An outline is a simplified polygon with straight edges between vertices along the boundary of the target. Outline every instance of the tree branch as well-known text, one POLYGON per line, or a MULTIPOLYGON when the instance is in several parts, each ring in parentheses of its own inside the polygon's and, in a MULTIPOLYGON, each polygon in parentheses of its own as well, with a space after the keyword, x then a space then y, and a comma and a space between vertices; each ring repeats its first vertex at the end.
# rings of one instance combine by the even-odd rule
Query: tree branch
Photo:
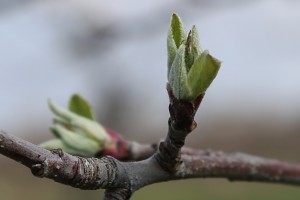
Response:
POLYGON ((99 158, 103 157, 104 156, 111 156, 119 160, 124 161, 138 161, 146 159, 153 155, 157 150, 157 144, 141 144, 134 141, 128 141, 124 139, 122 140, 124 141, 116 143, 116 145, 111 149, 105 149, 96 154, 94 157, 99 158))
POLYGON ((85 158, 73 156, 60 150, 52 150, 50 151, 11 135, 1 132, 0 133, 0 153, 28 167, 32 171, 33 175, 40 177, 44 177, 52 179, 57 182, 74 187, 91 190, 92 189, 107 188, 120 187, 125 188, 129 187, 129 182, 125 173, 123 172, 125 168, 118 163, 116 159, 109 157, 104 157, 99 159, 95 158, 85 158), (116 176, 120 174, 124 176, 116 176))
POLYGON ((203 151, 201 154, 198 150, 197 155, 189 156, 187 155, 182 157, 183 163, 181 167, 177 172, 177 173, 186 178, 203 177, 211 177, 226 178, 232 181, 255 181, 281 183, 300 185, 300 164, 292 164, 271 159, 268 159, 241 153, 229 153, 209 151, 203 151))
POLYGON ((128 151, 129 156, 127 160, 128 161, 138 161, 146 159, 152 156, 157 150, 158 144, 154 143, 155 144, 142 144, 132 141, 130 142, 129 143, 129 147, 128 151))
POLYGON ((85 158, 73 156, 58 149, 49 151, 14 136, 0 132, 0 153, 28 167, 35 176, 50 178, 57 182, 74 187, 91 190, 101 188, 106 190, 104 199, 126 200, 130 198, 133 192, 149 184, 166 181, 200 177, 214 177, 225 178, 232 180, 259 181, 300 185, 300 165, 287 163, 274 160, 261 158, 239 153, 228 153, 198 150, 183 147, 187 136, 196 126, 194 119, 197 110, 203 98, 204 94, 201 95, 192 102, 188 101, 179 100, 175 98, 169 86, 167 86, 170 102, 169 108, 170 114, 168 135, 164 141, 159 144, 159 148, 155 145, 140 144, 128 141, 118 135, 120 148, 110 149, 99 152, 100 158, 85 158), (106 155, 114 155, 121 160, 129 160, 138 162, 122 162, 114 158, 106 155))
POLYGON ((0 153, 8 157, 21 163, 31 169, 32 173, 36 176, 49 178, 66 185, 88 190, 101 188, 108 189, 106 193, 106 198, 113 196, 112 192, 118 191, 120 199, 128 199, 133 192, 147 185, 159 182, 199 177, 220 177, 232 180, 259 181, 300 185, 300 165, 287 163, 274 160, 266 159, 238 153, 227 153, 187 149, 183 149, 181 159, 182 162, 177 166, 177 170, 173 172, 167 171, 162 168, 155 156, 150 157, 149 159, 137 162, 121 162, 111 157, 95 158, 83 158, 70 155, 59 150, 49 151, 14 136, 0 132, 0 153))

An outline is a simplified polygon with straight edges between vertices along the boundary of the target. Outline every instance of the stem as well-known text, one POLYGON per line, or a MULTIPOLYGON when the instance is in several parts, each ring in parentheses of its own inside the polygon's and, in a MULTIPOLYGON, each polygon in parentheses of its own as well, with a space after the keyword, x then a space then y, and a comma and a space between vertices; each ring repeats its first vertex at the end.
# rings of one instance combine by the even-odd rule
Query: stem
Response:
POLYGON ((194 122, 194 117, 202 101, 204 94, 202 94, 193 101, 189 101, 177 99, 174 95, 168 83, 167 88, 170 102, 169 107, 170 118, 168 119, 169 130, 165 141, 161 142, 159 146, 159 150, 155 156, 157 160, 161 167, 167 171, 173 172, 177 170, 178 166, 182 163, 181 157, 180 155, 181 149, 184 145, 186 137, 191 131, 195 129, 197 125, 195 121, 194 122))
POLYGON ((166 171, 160 164, 156 154, 146 160, 135 162, 121 162, 111 157, 93 158, 83 158, 70 155, 59 150, 49 151, 14 136, 0 132, 0 153, 30 168, 34 176, 49 178, 66 185, 83 189, 91 190, 100 188, 107 189, 104 199, 128 200, 133 192, 147 185, 155 183, 173 180, 180 180, 190 178, 205 178, 212 177, 226 178, 230 180, 257 181, 300 185, 300 164, 294 164, 237 153, 227 153, 210 151, 196 150, 185 148, 182 149, 180 162, 177 166, 175 171, 166 171))

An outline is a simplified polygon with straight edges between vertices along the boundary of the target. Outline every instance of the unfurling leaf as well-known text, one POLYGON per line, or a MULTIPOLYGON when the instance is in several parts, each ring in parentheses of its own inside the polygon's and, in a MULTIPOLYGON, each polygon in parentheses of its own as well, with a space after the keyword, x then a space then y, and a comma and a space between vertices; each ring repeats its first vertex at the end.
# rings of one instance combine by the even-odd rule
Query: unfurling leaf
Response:
POLYGON ((102 145, 109 142, 110 138, 104 128, 99 124, 95 121, 93 121, 89 119, 78 115, 57 105, 53 102, 49 100, 48 104, 53 113, 60 119, 68 126, 72 128, 78 129, 84 134, 88 137, 94 139, 102 145))
POLYGON ((93 112, 92 111, 91 107, 88 102, 79 95, 77 94, 75 94, 70 98, 69 103, 69 110, 79 115, 87 118, 93 120, 95 120, 95 116, 93 112))
POLYGON ((86 157, 91 157, 95 155, 96 154, 90 154, 85 151, 82 151, 72 147, 68 146, 65 142, 60 139, 56 138, 57 139, 53 139, 40 144, 40 146, 44 148, 49 150, 56 149, 61 149, 65 152, 70 153, 68 154, 74 155, 86 157))
POLYGON ((173 62, 175 58, 176 54, 176 52, 183 40, 184 41, 186 38, 186 34, 184 29, 183 24, 179 16, 174 13, 172 16, 168 34, 167 42, 168 60, 168 74, 169 76, 170 69, 173 62))
POLYGON ((49 100, 48 104, 51 110, 55 115, 53 122, 53 124, 50 128, 52 132, 57 138, 46 142, 41 144, 42 147, 49 149, 53 149, 60 148, 66 152, 75 155, 87 157, 93 157, 99 152, 112 145, 112 139, 107 131, 100 124, 93 120, 93 115, 90 107, 86 101, 78 95, 74 95, 71 99, 69 104, 70 110, 65 109, 57 105, 53 102, 49 100))
POLYGON ((83 136, 79 134, 76 134, 70 131, 62 126, 58 124, 56 124, 51 127, 52 132, 53 132, 62 140, 65 145, 75 150, 79 153, 80 152, 85 154, 86 155, 94 155, 101 150, 102 146, 97 142, 96 141, 83 136))
POLYGON ((221 65, 220 61, 214 58, 210 55, 208 51, 204 51, 195 61, 188 74, 188 84, 190 88, 192 94, 192 99, 194 99, 201 94, 203 94, 210 85, 216 76, 221 65))
POLYGON ((196 58, 200 55, 201 51, 199 43, 199 37, 198 32, 195 26, 193 26, 192 31, 191 29, 188 35, 187 39, 185 43, 185 52, 186 52, 185 56, 185 60, 187 72, 189 72, 189 71, 193 64, 196 58))
POLYGON ((169 76, 169 83, 175 96, 179 99, 183 99, 187 98, 190 94, 188 86, 187 77, 187 73, 185 65, 185 47, 183 43, 179 48, 177 52, 176 56, 171 67, 170 73, 169 76))
POLYGON ((194 25, 191 30, 191 36, 192 40, 191 41, 194 53, 195 54, 197 54, 196 58, 202 51, 200 45, 200 43, 199 34, 197 29, 195 25, 194 25))
POLYGON ((172 16, 171 22, 171 26, 172 36, 177 48, 179 48, 180 45, 182 41, 186 38, 186 34, 184 29, 183 24, 180 18, 177 14, 174 13, 172 16))

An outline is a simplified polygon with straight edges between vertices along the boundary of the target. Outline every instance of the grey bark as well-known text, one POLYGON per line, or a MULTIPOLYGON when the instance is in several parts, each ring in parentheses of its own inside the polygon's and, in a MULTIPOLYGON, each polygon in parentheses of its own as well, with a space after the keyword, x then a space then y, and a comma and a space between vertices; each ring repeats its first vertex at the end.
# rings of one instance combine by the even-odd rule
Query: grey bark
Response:
POLYGON ((257 157, 239 153, 227 153, 210 151, 196 150, 184 147, 185 139, 192 130, 196 128, 196 123, 194 117, 204 95, 200 95, 195 101, 184 101, 176 99, 169 87, 167 87, 170 100, 169 111, 170 111, 169 130, 166 139, 159 144, 158 150, 155 145, 143 145, 133 142, 130 143, 129 154, 130 160, 140 160, 142 161, 122 162, 110 156, 106 156, 99 158, 85 158, 73 156, 60 150, 55 150, 49 151, 14 136, 0 132, 0 153, 24 165, 30 169, 35 176, 49 178, 57 182, 74 187, 87 190, 101 189, 106 189, 104 200, 125 200, 130 199, 131 195, 137 190, 147 185, 164 181, 177 180, 191 178, 202 178, 213 177, 226 178, 230 180, 271 182, 300 185, 300 165, 287 163, 279 161, 257 157))

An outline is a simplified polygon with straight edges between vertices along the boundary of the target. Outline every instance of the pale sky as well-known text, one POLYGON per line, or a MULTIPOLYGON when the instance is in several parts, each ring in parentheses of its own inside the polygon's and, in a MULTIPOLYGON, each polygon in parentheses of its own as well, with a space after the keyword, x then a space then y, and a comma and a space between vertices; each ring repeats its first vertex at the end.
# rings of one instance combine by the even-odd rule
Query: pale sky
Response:
MULTIPOLYGON (((147 103, 148 113, 140 119, 144 121, 159 110, 166 111, 167 97, 165 92, 166 74, 166 38, 168 21, 172 11, 180 14, 188 29, 194 23, 199 29, 202 48, 207 49, 223 63, 218 76, 205 97, 204 111, 217 114, 232 113, 246 113, 255 116, 259 113, 274 115, 288 119, 299 117, 300 83, 299 73, 300 69, 300 25, 300 1, 274 1, 269 0, 231 6, 203 6, 199 3, 194 5, 186 4, 182 1, 152 1, 146 2, 134 1, 131 5, 120 1, 90 1, 84 4, 77 0, 65 5, 49 1, 28 6, 0 15, 0 74, 1 78, 0 91, 0 129, 21 135, 23 129, 36 123, 47 127, 52 117, 45 102, 50 98, 65 106, 68 98, 73 92, 79 92, 94 104, 100 104, 100 108, 106 105, 101 96, 110 93, 110 87, 124 89, 133 101, 141 100, 147 103), (85 37, 90 34, 90 27, 97 29, 111 28, 118 33, 114 36, 109 36, 104 48, 101 42, 90 57, 76 55, 76 45, 72 46, 74 41, 81 40, 85 41, 85 37), (139 35, 150 32, 145 36, 139 35), (115 27, 122 24, 121 28, 115 27)), ((153 119, 153 123, 159 123, 168 116, 167 112, 153 119)), ((143 106, 140 102, 136 106, 143 106)))

